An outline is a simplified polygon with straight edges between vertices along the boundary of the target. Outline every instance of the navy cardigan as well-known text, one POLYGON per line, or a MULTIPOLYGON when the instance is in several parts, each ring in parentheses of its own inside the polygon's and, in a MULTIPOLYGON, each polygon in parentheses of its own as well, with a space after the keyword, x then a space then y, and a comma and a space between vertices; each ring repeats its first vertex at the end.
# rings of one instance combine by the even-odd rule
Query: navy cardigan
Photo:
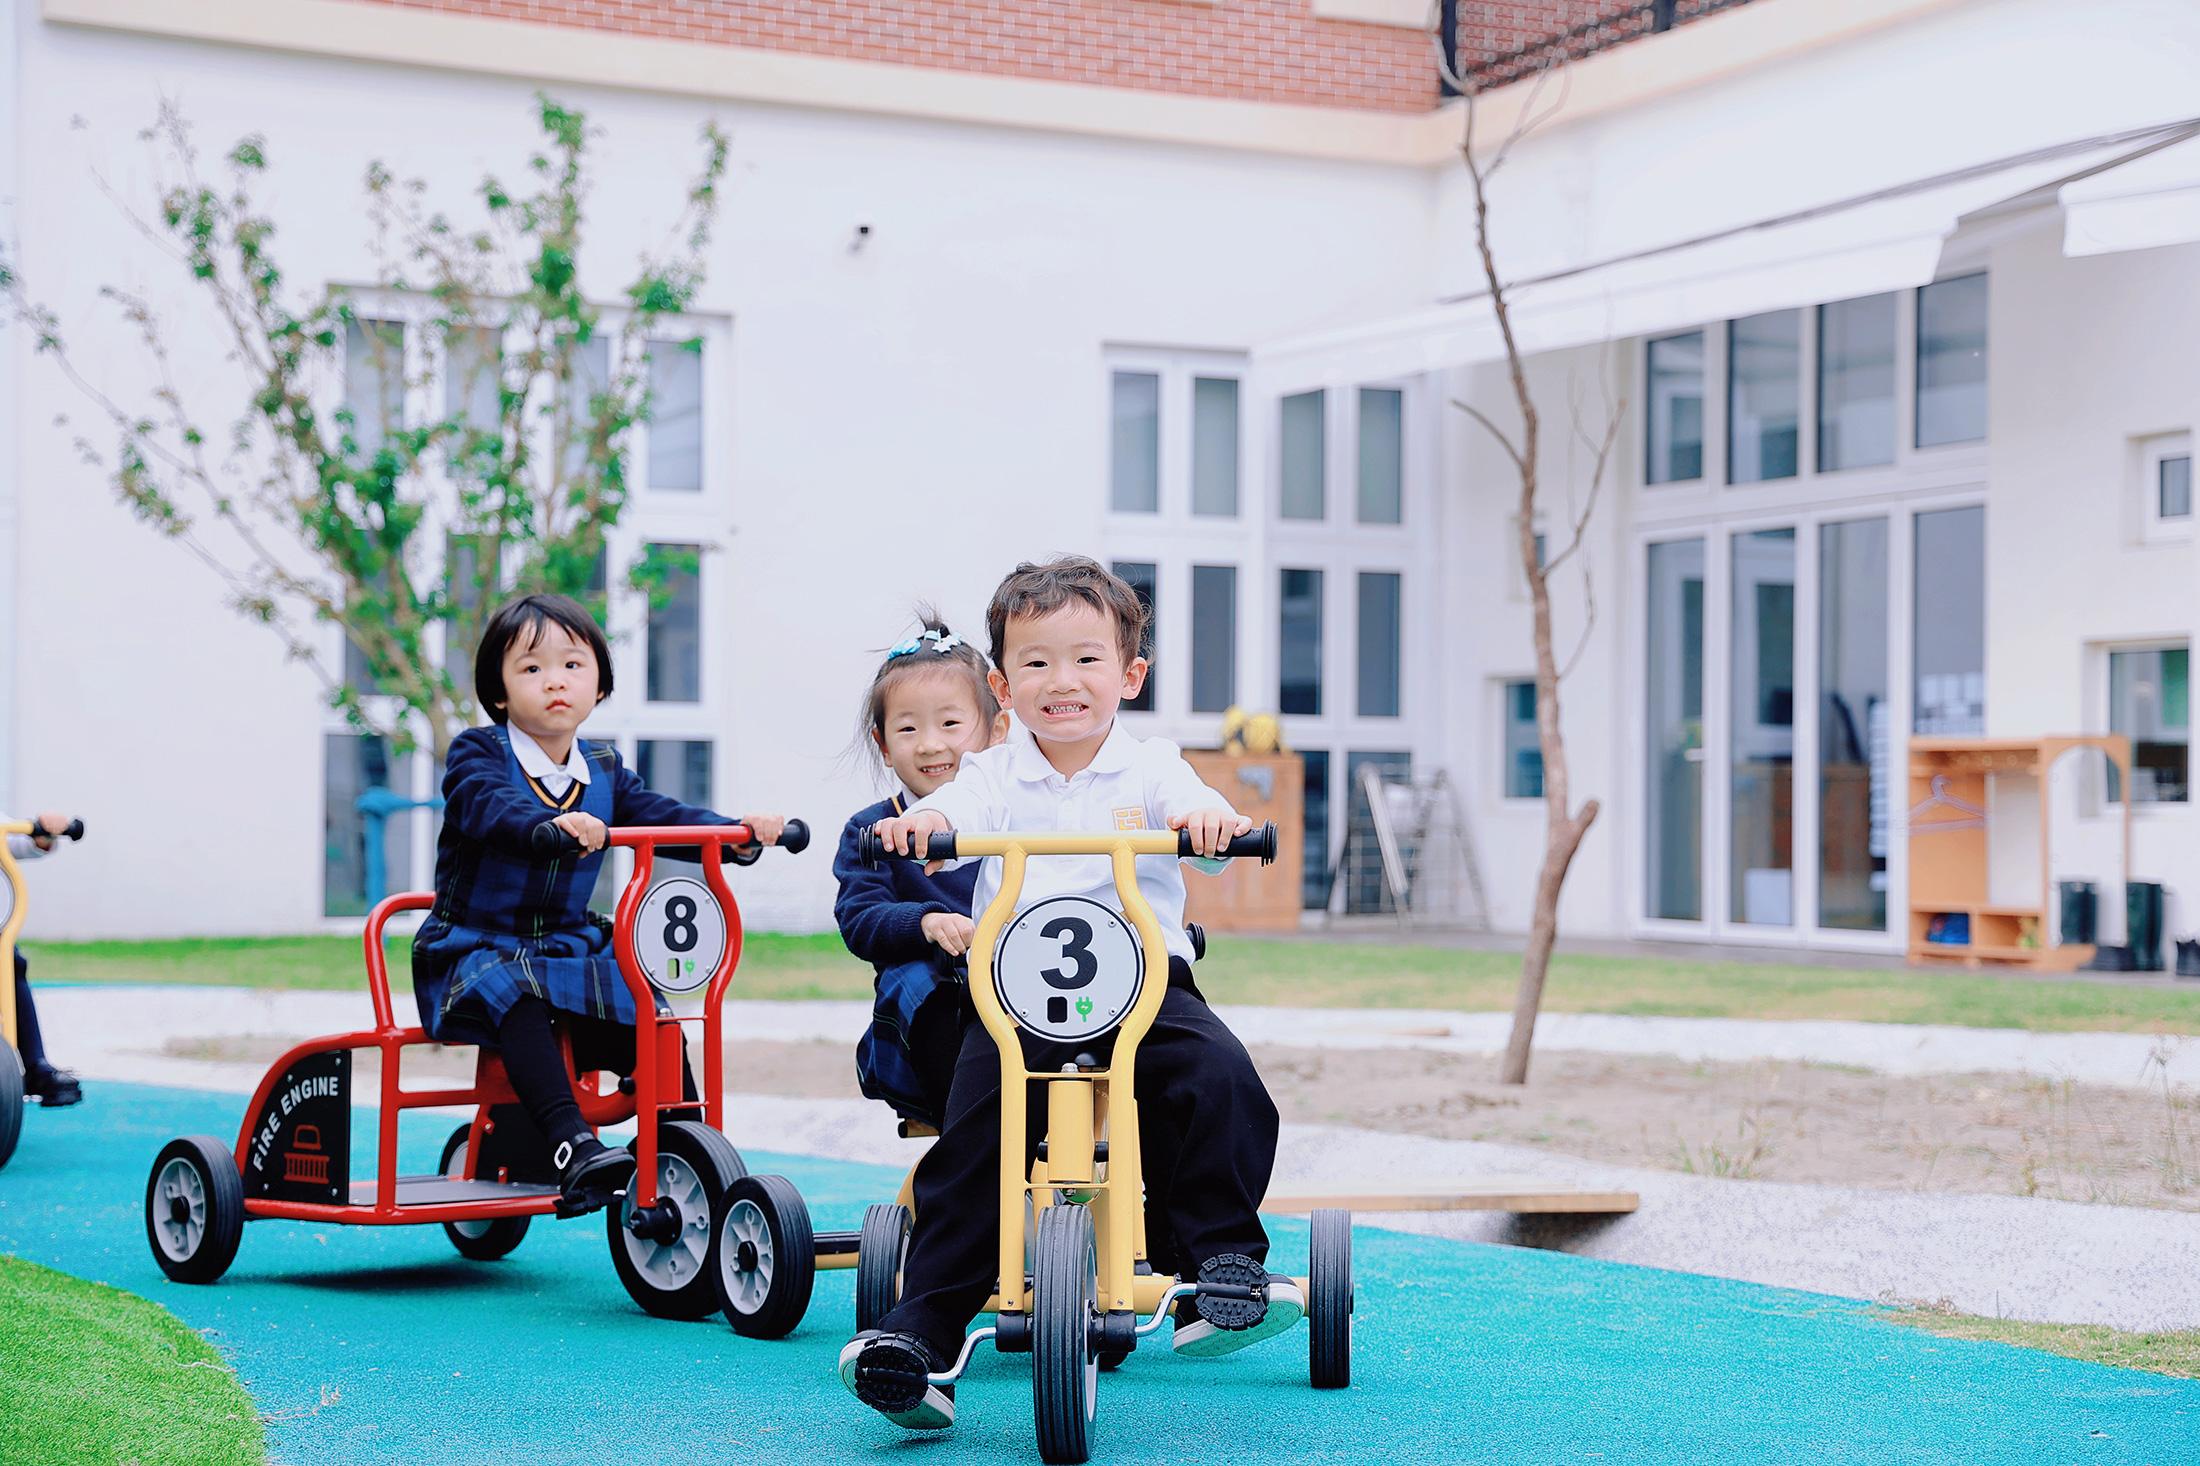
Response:
POLYGON ((967 861, 955 869, 927 877, 920 862, 896 858, 885 861, 878 869, 866 869, 859 857, 859 834, 881 820, 902 813, 903 802, 898 796, 867 807, 849 819, 843 831, 832 869, 839 885, 834 911, 839 931, 851 953, 880 969, 929 958, 939 951, 921 933, 922 918, 933 911, 971 916, 979 861, 967 861))

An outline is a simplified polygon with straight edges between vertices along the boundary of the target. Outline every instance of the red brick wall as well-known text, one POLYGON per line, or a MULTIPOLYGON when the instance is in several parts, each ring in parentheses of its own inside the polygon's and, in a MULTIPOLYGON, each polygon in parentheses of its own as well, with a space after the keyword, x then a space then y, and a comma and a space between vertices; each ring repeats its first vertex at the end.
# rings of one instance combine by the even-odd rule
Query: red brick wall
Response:
MULTIPOLYGON (((1314 18, 1311 0, 1221 0, 1213 5, 1171 0, 361 0, 387 4, 638 35, 966 71, 1217 97, 1399 112, 1426 111, 1440 101, 1430 39, 1416 30, 1314 18)), ((1460 0, 1460 62, 1467 68, 1592 21, 1623 16, 1619 23, 1569 48, 1577 56, 1618 42, 1647 26, 1630 0, 1460 0)), ((1741 0, 1680 0, 1681 18, 1741 0)))
POLYGON ((732 0, 367 0, 390 4, 676 39, 985 73, 1219 97, 1401 112, 1426 110, 1438 102, 1430 39, 1415 30, 1314 19, 1310 0, 1225 0, 1213 5, 1167 0, 732 0))

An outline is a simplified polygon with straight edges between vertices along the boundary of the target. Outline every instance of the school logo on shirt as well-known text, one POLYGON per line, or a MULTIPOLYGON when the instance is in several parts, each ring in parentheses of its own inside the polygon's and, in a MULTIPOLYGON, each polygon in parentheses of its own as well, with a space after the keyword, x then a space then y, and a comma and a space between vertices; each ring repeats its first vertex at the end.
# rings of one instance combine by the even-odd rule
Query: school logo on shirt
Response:
POLYGON ((1116 808, 1112 811, 1115 827, 1118 831, 1133 831, 1145 828, 1144 809, 1138 806, 1116 808))

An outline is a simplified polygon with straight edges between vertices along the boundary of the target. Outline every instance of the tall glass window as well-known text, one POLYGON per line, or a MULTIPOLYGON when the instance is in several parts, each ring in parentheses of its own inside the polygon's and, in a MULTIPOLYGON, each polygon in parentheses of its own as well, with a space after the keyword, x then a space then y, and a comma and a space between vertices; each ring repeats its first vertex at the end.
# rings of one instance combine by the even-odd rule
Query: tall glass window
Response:
POLYGON ((1730 915, 1735 922, 1782 926, 1793 924, 1793 737, 1796 535, 1792 527, 1737 535, 1732 542, 1731 734, 1730 915))
POLYGON ((1198 565, 1192 566, 1192 712, 1221 712, 1236 702, 1235 683, 1235 567, 1198 565))
POLYGON ((1326 907, 1329 892, 1330 810, 1329 783, 1330 755, 1326 750, 1300 752, 1303 770, 1304 857, 1302 873, 1302 908, 1312 910, 1326 907))
POLYGON ((1888 718, 1890 629, 1888 566, 1889 521, 1878 518, 1824 525, 1819 540, 1819 926, 1879 932, 1886 928, 1886 882, 1892 741, 1888 718))
POLYGON ((648 377, 651 405, 648 432, 648 488, 658 492, 699 492, 702 488, 703 374, 702 342, 652 342, 648 346, 648 377))
POLYGON ((355 318, 346 323, 345 406, 354 417, 352 435, 363 458, 376 455, 388 430, 403 427, 404 379, 404 324, 399 322, 355 318))
POLYGON ((404 773, 408 766, 392 761, 386 740, 378 736, 334 732, 324 736, 324 915, 335 917, 363 916, 375 898, 412 887, 411 839, 412 813, 398 813, 383 820, 379 853, 369 847, 366 816, 358 809, 358 798, 370 790, 385 789, 411 797, 411 781, 404 773), (380 872, 370 869, 378 854, 380 872))
POLYGON ((1358 575, 1357 712, 1362 717, 1395 717, 1400 715, 1402 575, 1394 572, 1362 572, 1358 575))
POLYGON ((1537 719, 1537 687, 1533 679, 1512 680, 1503 684, 1503 784, 1505 797, 1511 799, 1537 799, 1543 797, 1543 766, 1537 719))
POLYGON ((1973 736, 1984 733, 1985 551, 1983 506, 1919 513, 1915 519, 1913 586, 1914 733, 1973 736))
POLYGON ((699 565, 700 545, 651 545, 649 554, 666 568, 661 592, 652 595, 647 628, 647 697, 649 701, 690 703, 701 701, 700 664, 701 599, 699 565))
MULTIPOLYGON (((2132 740, 2134 801, 2138 803, 2183 803, 2189 800, 2189 647, 2112 651, 2109 655, 2109 729, 2132 740)), ((2109 766, 2107 791, 2110 803, 2122 802, 2121 780, 2114 766, 2109 766)))
POLYGON ((1129 711, 1153 711, 1157 704, 1157 679, 1152 668, 1156 629, 1155 614, 1158 566, 1154 563, 1115 561, 1112 566, 1114 573, 1131 587, 1148 613, 1139 653, 1149 662, 1148 676, 1137 697, 1124 702, 1121 706, 1129 711))
POLYGON ((1404 442, 1402 415, 1403 393, 1397 389, 1359 388, 1357 520, 1365 524, 1397 524, 1401 522, 1404 442))
POLYGON ((636 746, 636 774, 647 788, 690 804, 709 807, 713 802, 712 783, 713 745, 709 740, 641 739, 636 746))
POLYGON ((1195 515, 1227 517, 1237 515, 1239 503, 1239 382, 1230 378, 1195 377, 1193 383, 1193 439, 1192 510, 1195 515))
POLYGON ((501 331, 494 327, 464 327, 452 329, 447 335, 443 378, 444 416, 464 423, 473 432, 491 435, 501 434, 501 331))
POLYGON ((570 379, 565 385, 554 421, 555 431, 562 435, 564 473, 569 483, 578 480, 588 471, 589 441, 595 419, 595 399, 608 391, 611 378, 610 338, 600 333, 573 347, 570 379))
POLYGON ((1280 574, 1279 709, 1284 714, 1319 715, 1322 709, 1323 571, 1315 569, 1285 569, 1280 574))
POLYGON ((1728 482, 1742 484, 1795 477, 1798 467, 1800 389, 1800 310, 1781 310, 1729 322, 1728 482))
POLYGON ((1897 297, 1891 293, 1819 306, 1818 311, 1818 415, 1817 468, 1822 472, 1892 464, 1894 460, 1895 429, 1894 414, 1897 297))
POLYGON ((1321 520, 1325 515, 1325 393, 1315 391, 1284 397, 1280 405, 1280 460, 1281 482, 1280 513, 1284 519, 1321 520))
POLYGON ((2164 521, 2191 518, 2193 505, 2192 486, 2192 455, 2165 455, 2156 462, 2156 500, 2157 516, 2164 521))
POLYGON ((1983 440, 1987 433, 1987 275, 1983 273, 1937 282, 1919 289, 1917 296, 1916 444, 1919 448, 1983 440))
POLYGON ((1702 822, 1705 745, 1703 715, 1706 551, 1702 538, 1653 544, 1649 547, 1647 579, 1648 760, 1646 913, 1654 918, 1702 920, 1702 822))
POLYGON ((1111 508, 1118 512, 1150 513, 1159 511, 1160 376, 1152 373, 1117 371, 1112 376, 1111 508))
POLYGON ((1704 394, 1704 333, 1699 330, 1649 341, 1646 346, 1647 408, 1646 477, 1651 485, 1700 479, 1703 471, 1704 394))

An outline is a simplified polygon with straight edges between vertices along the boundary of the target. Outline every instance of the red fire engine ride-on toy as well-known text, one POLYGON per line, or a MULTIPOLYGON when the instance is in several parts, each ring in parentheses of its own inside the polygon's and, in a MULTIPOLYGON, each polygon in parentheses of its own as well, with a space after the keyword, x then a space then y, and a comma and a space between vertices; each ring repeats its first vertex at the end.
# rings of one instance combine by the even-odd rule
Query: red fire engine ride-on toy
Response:
MULTIPOLYGON (((375 1027, 301 1042, 273 1064, 253 1096, 233 1149, 217 1137, 189 1136, 170 1141, 153 1164, 146 1192, 146 1229, 154 1260, 173 1281, 207 1284, 221 1277, 237 1253, 245 1220, 285 1219, 342 1225, 441 1224, 462 1256, 488 1261, 513 1251, 535 1217, 555 1214, 559 1188, 547 1144, 517 1103, 498 1054, 481 1049, 471 1085, 408 1090, 400 1082, 401 1051, 431 1043, 423 1029, 396 1025, 382 937, 393 914, 432 907, 433 893, 406 893, 382 900, 368 916, 363 945, 375 1027), (399 1114, 435 1106, 473 1106, 474 1114, 445 1141, 437 1174, 402 1176, 397 1164, 399 1114), (381 1093, 373 1180, 351 1179, 351 1059, 357 1049, 379 1054, 381 1093)), ((613 948, 637 1009, 636 1068, 630 1080, 593 1073, 574 1077, 582 1115, 597 1129, 635 1119, 637 1172, 624 1198, 606 1210, 612 1262, 631 1297, 653 1316, 697 1320, 723 1308, 736 1331, 756 1337, 783 1337, 807 1309, 815 1276, 810 1221, 800 1193, 782 1176, 752 1176, 722 1130, 723 1049, 720 1007, 742 951, 740 913, 722 875, 722 853, 754 843, 747 825, 613 828, 608 843, 634 850, 633 870, 616 906, 613 948), (682 1091, 684 1024, 703 1029, 702 1098, 691 1102, 682 1091), (651 883, 660 846, 701 854, 700 879, 682 874, 651 883), (655 993, 705 993, 700 1016, 659 1014, 655 993)), ((799 853, 810 837, 802 821, 789 820, 778 848, 799 853)), ((537 846, 553 850, 572 837, 546 823, 535 832, 537 846)))

